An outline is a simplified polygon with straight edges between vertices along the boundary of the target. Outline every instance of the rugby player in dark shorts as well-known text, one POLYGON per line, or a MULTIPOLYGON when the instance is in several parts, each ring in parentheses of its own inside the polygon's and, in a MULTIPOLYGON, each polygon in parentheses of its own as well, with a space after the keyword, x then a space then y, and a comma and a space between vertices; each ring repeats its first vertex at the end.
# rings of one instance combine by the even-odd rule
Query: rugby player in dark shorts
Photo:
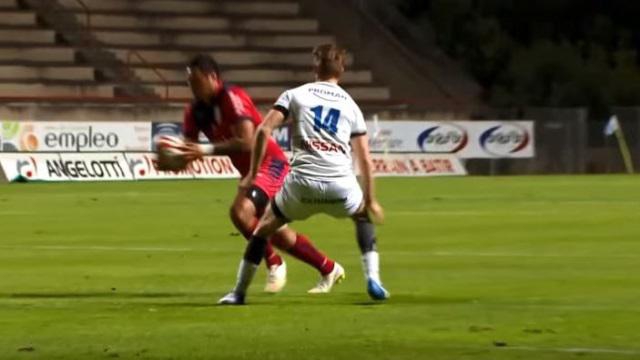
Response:
MULTIPOLYGON (((184 114, 183 133, 187 146, 195 157, 210 155, 225 155, 229 157, 243 178, 248 174, 251 161, 251 154, 255 132, 262 121, 262 117, 248 94, 240 87, 225 83, 221 78, 218 65, 214 59, 207 55, 201 54, 194 57, 187 67, 188 81, 194 96, 193 102, 186 107, 184 114), (207 137, 212 145, 199 145, 198 138, 201 132, 207 137)), ((247 186, 240 185, 230 208, 230 218, 237 229, 246 239, 250 238, 269 202, 282 186, 285 178, 289 171, 289 162, 285 154, 274 139, 269 139, 265 156, 255 180, 247 186)), ((267 282, 264 291, 275 293, 280 291, 286 283, 286 265, 281 257, 273 250, 272 244, 291 255, 317 269, 321 276, 325 276, 333 271, 335 262, 316 249, 306 236, 285 227, 270 238, 264 256, 268 270, 267 282)))

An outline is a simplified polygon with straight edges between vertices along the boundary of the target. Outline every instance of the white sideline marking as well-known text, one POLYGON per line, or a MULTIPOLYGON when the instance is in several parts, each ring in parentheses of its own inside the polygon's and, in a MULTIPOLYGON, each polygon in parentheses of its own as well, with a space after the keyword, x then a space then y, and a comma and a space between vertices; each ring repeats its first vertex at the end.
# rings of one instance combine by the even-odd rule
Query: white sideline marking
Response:
POLYGON ((489 211, 467 210, 424 210, 411 210, 393 211, 389 211, 389 214, 400 215, 430 215, 434 214, 453 215, 470 215, 485 214, 489 211))
POLYGON ((555 214, 559 214, 578 215, 582 214, 579 209, 574 210, 545 210, 544 212, 540 211, 524 210, 514 210, 510 211, 506 210, 487 210, 483 211, 477 210, 453 210, 449 211, 445 210, 426 210, 404 211, 389 211, 388 215, 409 216, 484 216, 488 217, 503 216, 506 214, 512 215, 533 216, 547 216, 555 214))
POLYGON ((0 248, 7 249, 19 249, 46 250, 82 250, 99 251, 122 251, 145 252, 181 252, 204 251, 212 251, 207 249, 179 248, 148 247, 128 247, 106 246, 75 246, 53 245, 36 245, 32 246, 28 245, 24 246, 18 245, 0 245, 0 248))
POLYGON ((575 354, 579 353, 592 354, 607 354, 616 355, 635 356, 640 355, 640 350, 632 349, 593 348, 553 348, 529 346, 520 346, 488 347, 472 346, 450 347, 446 346, 443 348, 454 350, 487 351, 487 350, 504 351, 513 351, 536 352, 567 353, 575 354))
POLYGON ((628 254, 611 254, 607 255, 603 254, 543 254, 511 253, 472 252, 432 252, 431 256, 454 257, 520 257, 543 258, 638 258, 638 255, 628 254))
POLYGON ((550 352, 573 353, 580 353, 603 354, 630 355, 640 355, 640 350, 626 349, 618 349, 596 348, 546 348, 542 347, 522 346, 504 346, 506 347, 495 348, 501 350, 527 351, 534 352, 550 352))
POLYGON ((634 308, 625 307, 621 307, 613 305, 610 306, 606 305, 597 306, 587 305, 586 306, 580 305, 547 304, 526 304, 501 304, 497 307, 525 308, 528 309, 534 308, 545 309, 561 310, 570 311, 580 311, 603 312, 601 311, 609 312, 613 311, 637 313, 639 311, 634 308))
POLYGON ((507 257, 540 258, 622 258, 635 259, 640 257, 639 255, 629 254, 547 254, 524 253, 472 252, 455 252, 439 251, 431 252, 409 251, 402 251, 386 250, 382 252, 406 256, 446 257, 507 257))

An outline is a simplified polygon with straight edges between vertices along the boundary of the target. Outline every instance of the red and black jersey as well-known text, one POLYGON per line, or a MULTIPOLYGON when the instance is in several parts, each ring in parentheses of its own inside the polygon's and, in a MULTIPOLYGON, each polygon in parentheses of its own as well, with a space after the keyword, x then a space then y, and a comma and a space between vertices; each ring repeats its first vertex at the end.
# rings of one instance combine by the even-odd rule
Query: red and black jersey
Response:
MULTIPOLYGON (((184 114, 183 127, 183 134, 186 139, 197 142, 200 131, 213 143, 232 139, 234 137, 232 128, 240 121, 251 121, 256 128, 261 124, 262 118, 250 97, 243 89, 237 86, 225 85, 219 94, 209 104, 202 101, 195 101, 186 107, 184 114)), ((229 156, 235 166, 243 177, 249 172, 251 157, 251 152, 240 152, 229 156)), ((275 140, 271 138, 267 144, 265 159, 275 159, 288 160, 275 140)))

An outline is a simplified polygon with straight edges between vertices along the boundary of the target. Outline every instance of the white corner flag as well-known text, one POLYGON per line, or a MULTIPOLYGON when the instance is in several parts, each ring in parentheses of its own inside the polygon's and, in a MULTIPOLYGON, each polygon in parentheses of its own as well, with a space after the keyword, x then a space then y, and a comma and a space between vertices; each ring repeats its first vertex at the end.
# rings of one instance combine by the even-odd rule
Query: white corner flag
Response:
POLYGON ((614 116, 611 116, 604 129, 604 133, 606 136, 610 136, 620 129, 620 125, 618 119, 616 115, 612 115, 614 116))
POLYGON ((624 162, 626 170, 630 174, 634 173, 633 160, 632 162, 631 154, 621 127, 616 115, 611 116, 604 129, 605 136, 615 135, 617 139, 619 147, 620 152, 624 162))

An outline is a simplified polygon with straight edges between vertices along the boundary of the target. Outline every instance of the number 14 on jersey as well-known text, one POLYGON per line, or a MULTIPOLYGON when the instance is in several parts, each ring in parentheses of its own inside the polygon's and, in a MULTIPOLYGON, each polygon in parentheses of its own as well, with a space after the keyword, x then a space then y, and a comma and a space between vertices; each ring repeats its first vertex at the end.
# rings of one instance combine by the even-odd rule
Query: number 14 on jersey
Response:
POLYGON ((314 130, 319 133, 321 129, 326 131, 331 135, 335 135, 337 132, 337 124, 340 117, 340 110, 332 108, 330 108, 327 114, 323 117, 324 110, 324 106, 318 106, 310 109, 314 112, 314 130))

